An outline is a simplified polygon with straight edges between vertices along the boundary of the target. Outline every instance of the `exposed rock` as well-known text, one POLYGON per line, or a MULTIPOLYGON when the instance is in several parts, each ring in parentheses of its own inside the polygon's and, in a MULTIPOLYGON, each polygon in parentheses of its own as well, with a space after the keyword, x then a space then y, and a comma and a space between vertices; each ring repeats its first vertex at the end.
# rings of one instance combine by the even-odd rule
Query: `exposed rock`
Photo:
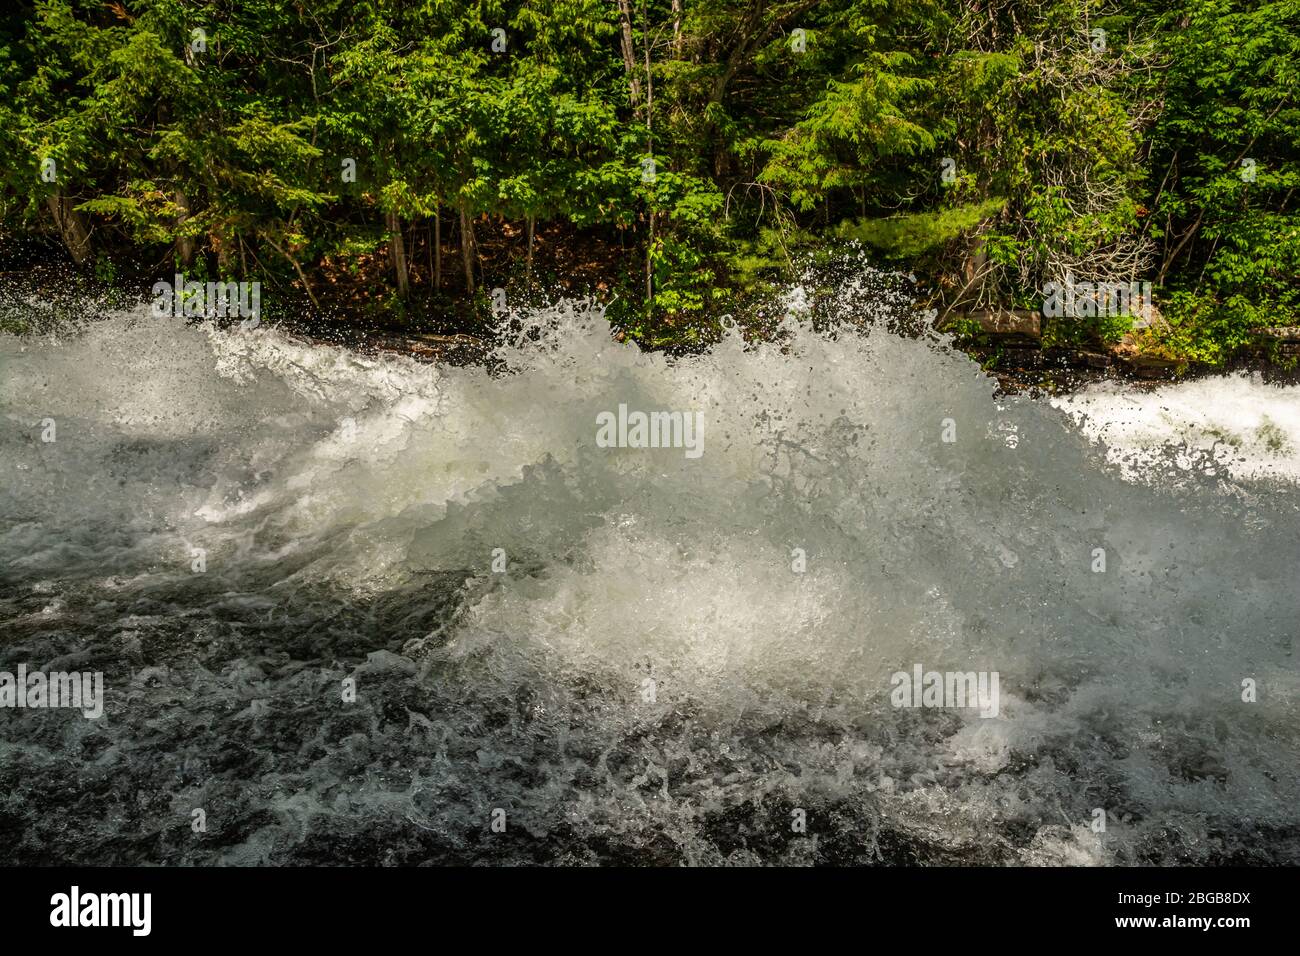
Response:
POLYGON ((1017 309, 994 309, 967 313, 964 318, 978 322, 984 333, 995 336, 1016 337, 1038 340, 1042 338, 1040 314, 1029 310, 1017 309))

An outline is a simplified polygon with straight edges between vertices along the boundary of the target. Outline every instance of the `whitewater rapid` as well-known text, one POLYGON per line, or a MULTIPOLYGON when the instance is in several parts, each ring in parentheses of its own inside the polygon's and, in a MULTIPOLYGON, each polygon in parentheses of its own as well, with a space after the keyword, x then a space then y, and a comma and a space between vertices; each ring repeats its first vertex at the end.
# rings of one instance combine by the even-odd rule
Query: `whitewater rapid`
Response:
POLYGON ((524 862, 571 863, 1300 863, 1300 719, 1295 653, 1300 391, 1229 377, 1142 393, 1103 387, 1052 403, 995 394, 995 383, 947 343, 875 330, 793 331, 780 345, 748 346, 735 334, 704 354, 672 359, 613 341, 599 310, 569 302, 525 317, 533 333, 498 349, 495 369, 441 367, 305 342, 266 327, 241 333, 126 312, 60 335, 0 339, 0 665, 103 670, 105 714, 0 710, 0 822, 9 861, 109 863, 524 862), (999 714, 892 706, 890 674, 915 667, 1000 674, 999 714), (703 413, 704 450, 600 447, 596 421, 619 408, 703 413))

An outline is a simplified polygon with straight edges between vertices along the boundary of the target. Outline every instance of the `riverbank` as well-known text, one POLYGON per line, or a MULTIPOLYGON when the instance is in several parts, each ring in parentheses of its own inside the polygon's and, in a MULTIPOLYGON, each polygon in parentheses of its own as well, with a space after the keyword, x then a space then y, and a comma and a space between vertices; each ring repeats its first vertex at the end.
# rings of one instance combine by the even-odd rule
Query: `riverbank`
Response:
POLYGON ((1290 326, 1259 329, 1248 345, 1237 350, 1221 365, 1173 359, 1145 346, 1140 333, 1129 332, 1116 341, 1062 344, 1062 336, 1044 328, 1044 318, 1028 310, 1001 309, 967 313, 940 321, 939 328, 954 333, 955 344, 997 377, 1007 391, 1037 389, 1052 392, 1071 391, 1085 385, 1106 380, 1124 381, 1140 388, 1171 382, 1239 372, 1258 373, 1268 382, 1300 383, 1300 327, 1290 326))
MULTIPOLYGON (((866 308, 861 315, 836 309, 836 320, 865 325, 879 320, 910 335, 942 333, 999 381, 1004 392, 1066 393, 1099 381, 1124 381, 1140 389, 1168 382, 1241 372, 1258 373, 1268 382, 1300 383, 1300 325, 1258 329, 1222 363, 1213 364, 1172 357, 1154 344, 1149 330, 1127 333, 1115 341, 1080 340, 1059 319, 1049 320, 1027 309, 996 309, 940 315, 925 308, 925 294, 899 273, 886 273, 859 261, 854 263, 884 303, 885 318, 866 308)), ((315 304, 291 289, 263 297, 264 321, 311 342, 345 346, 364 353, 391 352, 423 361, 464 365, 487 361, 495 349, 498 319, 491 298, 427 301, 397 310, 369 301, 350 285, 333 296, 319 297, 315 304)), ((146 301, 145 287, 133 282, 128 288, 76 269, 67 261, 47 261, 28 250, 23 267, 0 269, 0 332, 41 332, 146 301)), ((816 287, 829 279, 821 274, 741 304, 734 319, 749 340, 780 338, 801 311, 815 314, 816 287)), ((680 325, 676 334, 649 345, 630 329, 621 313, 608 312, 612 337, 635 340, 645 351, 692 352, 708 347, 721 328, 713 318, 680 325)), ((578 273, 573 280, 545 294, 533 288, 537 306, 557 297, 588 298, 607 307, 618 302, 616 284, 599 270, 578 273)), ((831 280, 840 288, 847 275, 841 262, 831 280)), ((507 299, 513 304, 530 296, 511 288, 507 299)), ((11 249, 6 266, 16 265, 11 249)))
MULTIPOLYGON (((1259 330, 1257 341, 1221 365, 1170 360, 1136 348, 1131 334, 1115 343, 1091 343, 1087 345, 1062 345, 1043 340, 1040 318, 1026 311, 965 313, 955 321, 935 322, 935 330, 955 335, 952 343, 997 379, 1003 392, 1068 393, 1097 382, 1118 381, 1143 390, 1168 383, 1243 372, 1261 375, 1265 382, 1283 384, 1300 384, 1300 327, 1281 327, 1259 330), (955 327, 969 328, 975 323, 981 328, 979 334, 957 333, 955 327)), ((358 331, 354 326, 331 329, 303 329, 300 334, 311 341, 342 343, 364 352, 400 353, 422 361, 466 365, 487 360, 495 346, 490 336, 383 330, 358 331)))

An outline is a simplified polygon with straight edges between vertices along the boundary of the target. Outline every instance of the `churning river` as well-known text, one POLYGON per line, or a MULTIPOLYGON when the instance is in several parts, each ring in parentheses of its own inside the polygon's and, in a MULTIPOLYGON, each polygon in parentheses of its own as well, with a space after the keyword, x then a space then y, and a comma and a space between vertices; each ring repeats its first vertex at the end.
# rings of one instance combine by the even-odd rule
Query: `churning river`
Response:
POLYGON ((303 342, 266 327, 245 333, 122 312, 65 335, 0 339, 0 671, 103 672, 103 716, 68 709, 0 708, 0 861, 27 864, 601 863, 979 864, 1300 863, 1300 679, 1296 656, 1300 543, 1300 391, 1233 376, 1143 390, 1098 385, 1061 400, 995 396, 996 383, 946 343, 876 331, 799 332, 777 347, 727 339, 704 355, 672 359, 613 341, 600 314, 570 304, 532 314, 537 340, 497 349, 497 369, 441 367, 303 342), (619 409, 702 413, 702 453, 598 444, 596 420, 619 409), (966 706, 895 706, 891 674, 927 671, 998 674, 997 716, 966 706))

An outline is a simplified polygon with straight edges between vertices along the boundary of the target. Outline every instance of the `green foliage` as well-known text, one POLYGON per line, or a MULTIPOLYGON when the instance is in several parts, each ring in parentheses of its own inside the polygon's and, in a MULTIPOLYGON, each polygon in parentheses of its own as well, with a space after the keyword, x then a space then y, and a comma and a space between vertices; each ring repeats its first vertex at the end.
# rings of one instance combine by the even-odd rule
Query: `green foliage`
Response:
POLYGON ((1258 329, 1266 326, 1300 324, 1300 310, 1282 311, 1273 303, 1261 304, 1242 295, 1233 295, 1221 300, 1207 293, 1175 291, 1169 295, 1164 314, 1167 324, 1144 331, 1139 340, 1145 352, 1182 362, 1191 362, 1214 366, 1221 365, 1241 349, 1258 344, 1258 329))
MULTIPOLYGON (((252 276, 306 294, 342 273, 380 285, 382 307, 394 309, 413 283, 435 303, 507 280, 533 284, 543 269, 522 237, 482 255, 475 231, 552 236, 548 245, 597 249, 627 331, 652 345, 708 338, 714 314, 782 279, 795 261, 839 241, 858 241, 882 259, 922 271, 946 310, 998 304, 1038 307, 1042 284, 1069 271, 1081 279, 1155 280, 1168 307, 1170 329, 1140 334, 1144 345, 1189 357, 1221 356, 1249 341, 1251 329, 1300 312, 1300 101, 1300 0, 1014 0, 953 4, 929 0, 658 0, 628 4, 631 49, 624 51, 619 3, 603 0, 321 1, 305 5, 272 0, 39 0, 0 12, 0 238, 34 231, 59 237, 88 270, 122 283, 125 262, 147 271, 252 276), (432 255, 455 280, 432 289, 432 255), (56 180, 41 177, 45 159, 57 163, 56 180)), ((1060 341, 1115 340, 1123 324, 1108 321, 1053 331, 1060 341)))
POLYGON ((1051 319, 1044 322, 1042 344, 1044 348, 1063 346, 1092 346, 1117 343, 1132 329, 1133 319, 1129 316, 1100 315, 1095 317, 1074 317, 1051 319))
POLYGON ((1208 311, 1224 317, 1208 324, 1229 336, 1244 318, 1243 300, 1293 314, 1300 305, 1300 212, 1294 199, 1300 182, 1300 100, 1296 78, 1300 71, 1300 0, 1246 3, 1223 0, 1185 0, 1177 10, 1156 13, 1168 57, 1164 108, 1152 133, 1152 171, 1166 183, 1155 199, 1153 220, 1166 248, 1161 267, 1171 287, 1196 294, 1178 299, 1186 316, 1203 315, 1208 311))
POLYGON ((914 260, 934 253, 997 214, 1005 207, 1005 199, 996 198, 952 208, 874 219, 863 219, 842 223, 835 233, 839 238, 859 240, 878 250, 890 260, 914 260))

